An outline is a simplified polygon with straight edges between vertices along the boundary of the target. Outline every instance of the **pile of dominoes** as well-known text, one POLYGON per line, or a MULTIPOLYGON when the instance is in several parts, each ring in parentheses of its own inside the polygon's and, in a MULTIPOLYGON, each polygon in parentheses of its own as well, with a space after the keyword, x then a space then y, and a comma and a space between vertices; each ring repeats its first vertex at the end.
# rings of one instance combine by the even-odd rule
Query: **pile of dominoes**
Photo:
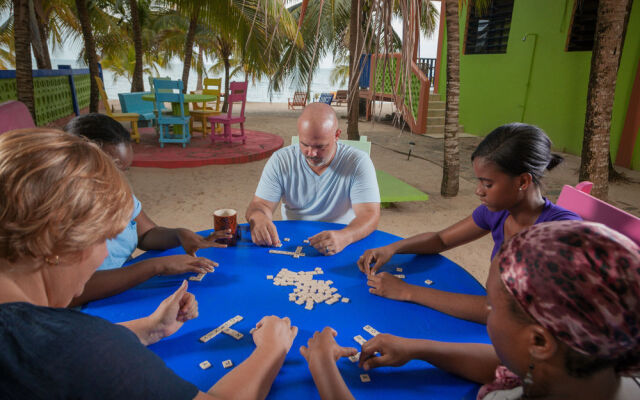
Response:
POLYGON ((343 303, 348 303, 349 299, 340 295, 337 288, 331 286, 334 282, 330 280, 318 280, 314 279, 315 275, 323 274, 323 270, 318 266, 312 271, 302 271, 296 272, 283 268, 279 272, 275 277, 268 275, 267 279, 273 279, 273 284, 277 286, 296 286, 289 295, 289 301, 294 302, 298 305, 305 305, 305 309, 312 310, 315 303, 320 303, 324 302, 329 305, 333 304, 341 300, 343 303))

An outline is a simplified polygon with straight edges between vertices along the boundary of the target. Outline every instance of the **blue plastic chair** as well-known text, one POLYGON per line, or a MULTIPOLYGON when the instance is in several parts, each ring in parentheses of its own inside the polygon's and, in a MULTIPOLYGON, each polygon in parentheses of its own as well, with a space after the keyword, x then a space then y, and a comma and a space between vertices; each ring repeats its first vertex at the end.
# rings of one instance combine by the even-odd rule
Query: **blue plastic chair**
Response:
POLYGON ((134 92, 130 93, 119 93, 118 95, 121 107, 122 113, 135 113, 139 114, 139 126, 151 126, 148 124, 154 125, 156 118, 154 110, 154 103, 149 101, 142 100, 142 96, 146 94, 150 94, 150 92, 134 92), (145 122, 145 125, 140 124, 145 122))
POLYGON ((334 96, 333 93, 322 93, 319 98, 318 101, 318 102, 323 103, 330 105, 331 105, 334 96))
POLYGON ((190 142, 189 123, 190 116, 185 115, 183 87, 183 82, 180 80, 175 81, 162 79, 154 79, 154 90, 156 109, 162 109, 162 104, 167 102, 172 104, 173 114, 159 114, 158 118, 159 138, 160 146, 164 148, 164 143, 182 143, 183 148, 190 142), (170 133, 170 125, 174 128, 173 133, 170 133))

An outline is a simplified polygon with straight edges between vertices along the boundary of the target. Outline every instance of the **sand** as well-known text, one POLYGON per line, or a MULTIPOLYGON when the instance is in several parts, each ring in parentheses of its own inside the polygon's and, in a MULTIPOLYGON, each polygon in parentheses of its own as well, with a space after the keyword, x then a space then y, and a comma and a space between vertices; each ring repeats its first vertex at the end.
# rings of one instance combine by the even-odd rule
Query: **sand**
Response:
MULTIPOLYGON (((404 238, 423 232, 440 230, 468 216, 479 203, 474 193, 476 183, 468 159, 480 139, 476 137, 461 138, 461 174, 459 195, 453 198, 444 198, 439 194, 442 174, 442 140, 413 134, 383 122, 360 122, 360 135, 367 135, 372 143, 371 156, 376 168, 387 172, 429 194, 430 199, 425 202, 399 203, 382 211, 378 229, 404 238), (406 160, 410 141, 415 143, 411 158, 406 160)), ((131 168, 127 173, 136 194, 142 203, 144 211, 159 225, 170 227, 186 227, 196 231, 213 228, 212 212, 217 208, 233 208, 239 211, 239 223, 245 223, 244 213, 253 195, 266 160, 244 164, 218 165, 180 169, 131 168)), ((247 103, 247 128, 273 133, 283 137, 286 145, 290 143, 291 136, 296 134, 296 122, 301 110, 290 111, 283 103, 247 103)), ((482 284, 486 281, 493 240, 488 236, 443 254, 465 268, 482 284)), ((640 172, 618 168, 633 182, 611 184, 609 201, 640 217, 640 172)), ((563 184, 576 185, 579 157, 563 154, 567 160, 545 178, 546 193, 554 202, 563 184)), ((346 139, 346 107, 333 107, 339 116, 340 126, 346 139)), ((376 109, 381 117, 392 111, 391 105, 385 104, 382 110, 376 109)), ((276 219, 281 217, 278 209, 276 219)))

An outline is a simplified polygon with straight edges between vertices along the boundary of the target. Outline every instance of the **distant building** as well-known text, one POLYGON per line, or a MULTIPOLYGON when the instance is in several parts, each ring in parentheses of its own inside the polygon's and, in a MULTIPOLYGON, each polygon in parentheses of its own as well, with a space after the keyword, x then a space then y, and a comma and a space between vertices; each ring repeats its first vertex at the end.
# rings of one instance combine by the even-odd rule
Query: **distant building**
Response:
MULTIPOLYGON (((483 16, 477 16, 473 0, 469 0, 468 5, 460 9, 460 123, 468 133, 484 135, 501 124, 517 121, 538 125, 548 133, 557 149, 580 156, 582 143, 586 106, 586 100, 598 0, 494 0, 483 16)), ((640 1, 635 1, 630 14, 617 80, 611 127, 611 150, 613 161, 640 171, 640 1)), ((438 92, 444 101, 446 78, 446 30, 439 36, 444 40, 438 57, 440 62, 438 92)))

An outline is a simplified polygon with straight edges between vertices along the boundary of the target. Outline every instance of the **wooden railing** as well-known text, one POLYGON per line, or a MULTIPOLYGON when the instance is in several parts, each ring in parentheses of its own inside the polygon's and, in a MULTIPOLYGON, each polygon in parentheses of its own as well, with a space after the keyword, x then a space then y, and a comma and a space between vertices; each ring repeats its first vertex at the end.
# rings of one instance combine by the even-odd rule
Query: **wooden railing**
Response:
POLYGON ((408 124, 412 132, 418 134, 426 133, 427 116, 430 86, 430 81, 416 63, 412 62, 408 72, 408 81, 405 85, 406 71, 403 67, 400 53, 391 54, 372 54, 370 68, 370 81, 368 90, 361 90, 361 97, 368 99, 367 116, 370 116, 370 102, 375 101, 385 101, 394 102, 397 108, 401 111, 403 118, 408 124))
POLYGON ((434 78, 435 74, 436 58, 418 58, 416 63, 418 67, 422 70, 431 83, 431 86, 433 86, 434 78))

